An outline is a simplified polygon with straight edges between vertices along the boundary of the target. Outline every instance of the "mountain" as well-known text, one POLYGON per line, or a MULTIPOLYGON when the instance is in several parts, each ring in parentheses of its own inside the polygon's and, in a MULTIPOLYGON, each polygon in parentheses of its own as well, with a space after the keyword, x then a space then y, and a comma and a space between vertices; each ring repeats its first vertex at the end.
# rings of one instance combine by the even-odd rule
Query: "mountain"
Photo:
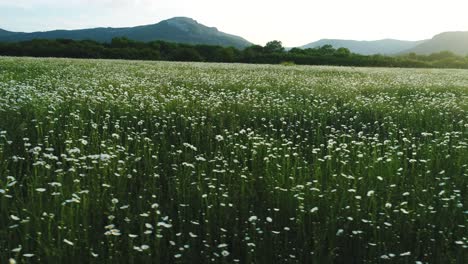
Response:
POLYGON ((4 36, 9 35, 14 33, 12 32, 1 29, 0 30, 0 36, 4 36))
POLYGON ((408 53, 413 52, 417 54, 429 54, 438 52, 443 51, 450 51, 456 54, 466 56, 464 55, 468 55, 468 31, 462 32, 446 32, 439 34, 435 36, 431 39, 412 48, 406 50, 401 53, 408 53))
POLYGON ((305 49, 308 48, 314 48, 325 45, 331 45, 336 48, 345 47, 343 48, 348 48, 351 52, 365 55, 380 54, 395 54, 405 50, 407 50, 425 42, 426 41, 404 41, 392 39, 387 39, 372 41, 340 40, 342 39, 321 39, 321 40, 307 44, 299 48, 305 49))
POLYGON ((0 29, 0 41, 12 42, 36 39, 54 39, 61 38, 77 40, 82 40, 86 39, 93 40, 100 42, 109 42, 115 37, 126 37, 133 40, 144 41, 162 40, 164 41, 191 44, 203 44, 227 46, 233 46, 239 48, 243 48, 252 45, 250 42, 240 37, 222 32, 214 27, 207 27, 190 18, 184 17, 177 17, 162 21, 156 24, 133 27, 121 28, 97 28, 74 30, 57 30, 42 32, 25 33, 23 32, 11 32, 0 29))

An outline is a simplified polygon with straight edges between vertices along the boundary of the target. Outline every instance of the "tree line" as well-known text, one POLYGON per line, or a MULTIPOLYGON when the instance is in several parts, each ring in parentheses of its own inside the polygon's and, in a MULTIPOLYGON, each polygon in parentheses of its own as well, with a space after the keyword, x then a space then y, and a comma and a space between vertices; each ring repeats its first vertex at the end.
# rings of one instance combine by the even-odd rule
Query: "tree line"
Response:
POLYGON ((330 45, 325 45, 320 47, 304 49, 296 48, 286 50, 280 41, 270 41, 265 46, 253 45, 242 50, 231 47, 227 47, 208 45, 193 45, 167 42, 163 41, 141 42, 121 37, 113 39, 110 43, 102 43, 90 40, 82 40, 78 41, 67 39, 57 39, 53 40, 39 39, 28 41, 9 43, 0 43, 0 56, 60 57, 73 58, 116 59, 178 61, 223 62, 257 63, 268 64, 281 64, 355 66, 379 67, 460 68, 468 69, 468 56, 463 57, 447 51, 426 55, 408 54, 397 56, 373 55, 364 55, 356 54, 345 48, 335 48, 330 45))

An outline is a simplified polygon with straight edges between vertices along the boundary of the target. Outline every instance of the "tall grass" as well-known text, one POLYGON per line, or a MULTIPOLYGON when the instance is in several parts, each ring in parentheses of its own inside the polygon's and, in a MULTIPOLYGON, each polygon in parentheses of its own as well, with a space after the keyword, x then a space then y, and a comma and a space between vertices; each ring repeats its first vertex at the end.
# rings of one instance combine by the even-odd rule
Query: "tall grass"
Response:
POLYGON ((350 68, 180 63, 161 63, 54 59, 0 58, 0 262, 39 263, 406 263, 465 263, 467 256, 468 96, 468 75, 466 71, 446 70, 354 69, 350 68))

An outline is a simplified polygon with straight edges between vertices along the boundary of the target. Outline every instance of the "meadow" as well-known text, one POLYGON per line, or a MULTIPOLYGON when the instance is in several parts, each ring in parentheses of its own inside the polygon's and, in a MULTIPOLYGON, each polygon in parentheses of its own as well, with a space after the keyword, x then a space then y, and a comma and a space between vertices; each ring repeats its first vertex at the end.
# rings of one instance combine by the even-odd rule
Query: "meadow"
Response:
POLYGON ((0 61, 0 263, 158 263, 468 263, 467 201, 468 181, 468 70, 402 69, 160 62, 15 58, 2 57, 0 61))

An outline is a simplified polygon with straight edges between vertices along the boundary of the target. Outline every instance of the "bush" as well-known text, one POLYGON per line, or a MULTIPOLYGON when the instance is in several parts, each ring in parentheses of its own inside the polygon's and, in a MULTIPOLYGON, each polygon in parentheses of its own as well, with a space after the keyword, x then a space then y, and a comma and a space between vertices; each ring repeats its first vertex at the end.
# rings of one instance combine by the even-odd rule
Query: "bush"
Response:
POLYGON ((285 66, 292 66, 297 65, 292 61, 282 61, 280 64, 280 65, 285 66))

